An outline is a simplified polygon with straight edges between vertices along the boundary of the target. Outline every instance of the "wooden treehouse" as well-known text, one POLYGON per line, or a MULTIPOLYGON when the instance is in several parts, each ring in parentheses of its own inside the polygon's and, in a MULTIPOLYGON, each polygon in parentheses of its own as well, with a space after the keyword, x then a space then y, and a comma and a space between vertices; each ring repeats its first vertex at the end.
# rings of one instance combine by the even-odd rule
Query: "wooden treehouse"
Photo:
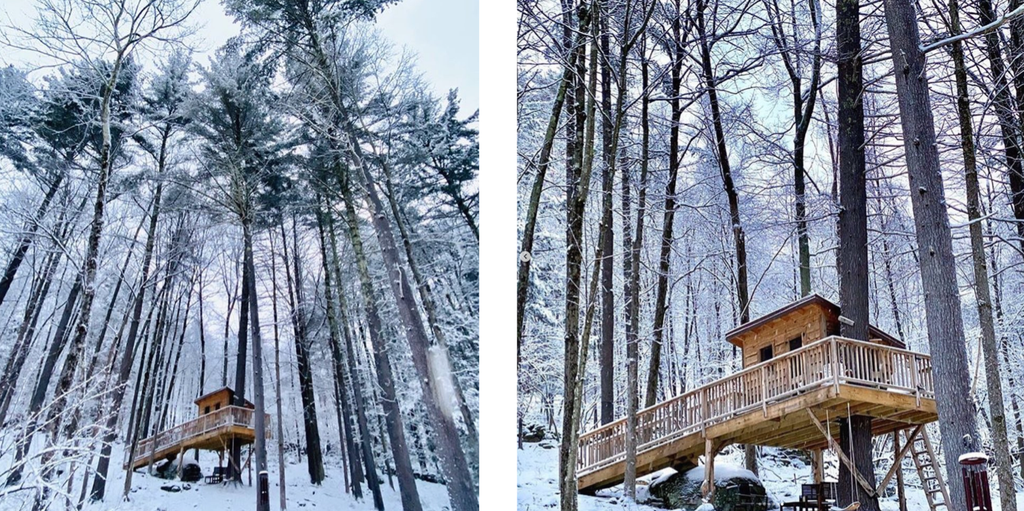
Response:
MULTIPOLYGON (((937 420, 930 356, 905 350, 905 344, 874 327, 870 327, 870 343, 839 337, 840 307, 817 295, 811 295, 726 333, 726 340, 742 350, 743 369, 739 372, 639 411, 636 418, 637 477, 671 466, 681 471, 697 466, 698 457, 705 456, 705 482, 714 479, 714 455, 729 444, 747 444, 809 450, 815 455, 814 482, 822 483, 821 453, 832 448, 847 467, 853 466, 839 447, 839 420, 853 415, 872 416, 872 435, 894 434, 900 446, 893 469, 873 489, 854 468, 854 477, 868 493, 881 493, 909 451, 916 465, 932 510, 948 501, 945 488, 924 425, 937 420)), ((623 482, 627 426, 625 417, 580 436, 577 472, 579 491, 588 493, 623 482)))
MULTIPOLYGON (((222 454, 229 449, 233 441, 241 445, 247 445, 255 442, 254 415, 255 406, 245 399, 243 406, 232 405, 235 398, 232 388, 225 387, 202 396, 195 400, 198 412, 198 418, 176 426, 145 439, 139 441, 130 462, 132 470, 166 459, 180 458, 185 451, 192 449, 212 450, 222 454)), ((270 416, 266 415, 266 437, 270 439, 270 416)), ((129 462, 125 461, 124 468, 128 469, 129 462)))

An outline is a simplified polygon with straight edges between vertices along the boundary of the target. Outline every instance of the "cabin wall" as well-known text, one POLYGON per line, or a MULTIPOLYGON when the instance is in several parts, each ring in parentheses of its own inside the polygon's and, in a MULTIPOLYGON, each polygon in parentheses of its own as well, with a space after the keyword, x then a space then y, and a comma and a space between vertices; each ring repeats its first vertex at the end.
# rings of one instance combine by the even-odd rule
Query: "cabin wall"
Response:
POLYGON ((802 346, 808 345, 829 335, 828 313, 819 305, 812 305, 770 322, 735 338, 734 342, 740 342, 743 347, 743 368, 749 367, 760 363, 760 351, 765 347, 771 345, 773 349, 773 358, 778 357, 790 351, 788 346, 791 339, 802 338, 802 346))
POLYGON ((210 396, 198 402, 198 409, 199 415, 204 415, 216 411, 229 405, 231 395, 227 392, 222 392, 210 396))

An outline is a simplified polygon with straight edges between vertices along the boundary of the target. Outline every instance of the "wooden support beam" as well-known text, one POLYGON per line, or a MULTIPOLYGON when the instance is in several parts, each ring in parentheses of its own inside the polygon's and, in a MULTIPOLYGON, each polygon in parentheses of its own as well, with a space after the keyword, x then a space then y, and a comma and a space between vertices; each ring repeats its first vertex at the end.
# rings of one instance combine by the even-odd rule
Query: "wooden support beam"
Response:
POLYGON ((913 442, 913 438, 918 435, 923 426, 919 425, 911 433, 909 437, 910 441, 901 449, 898 447, 899 443, 899 432, 894 432, 894 447, 896 454, 893 465, 881 481, 876 490, 876 494, 881 494, 882 490, 886 487, 889 481, 898 470, 904 457, 909 450, 913 442))
MULTIPOLYGON (((905 492, 902 469, 896 472, 897 486, 897 494, 899 505, 899 511, 908 511, 905 492)), ((899 451, 900 433, 902 433, 898 430, 893 432, 894 444, 894 451, 899 451)), ((911 442, 908 442, 908 446, 913 440, 913 436, 911 436, 911 442)), ((902 461, 902 455, 898 458, 902 461)))
POLYGON ((702 491, 705 501, 710 502, 714 499, 715 490, 714 460, 717 450, 714 440, 710 439, 705 439, 705 479, 702 487, 702 491))
POLYGON ((823 453, 821 449, 816 449, 812 451, 812 459, 813 477, 814 483, 819 485, 823 480, 823 453))
POLYGON ((806 411, 812 421, 826 438, 830 446, 836 453, 839 458, 849 469, 859 484, 869 496, 876 496, 876 490, 866 480, 836 442, 811 410, 807 409, 806 411))

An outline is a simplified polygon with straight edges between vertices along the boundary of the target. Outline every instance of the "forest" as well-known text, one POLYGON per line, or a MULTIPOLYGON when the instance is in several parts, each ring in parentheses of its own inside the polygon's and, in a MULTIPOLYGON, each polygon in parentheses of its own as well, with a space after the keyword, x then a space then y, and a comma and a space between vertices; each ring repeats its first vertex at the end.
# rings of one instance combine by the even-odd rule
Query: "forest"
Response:
POLYGON ((0 38, 0 197, 0 510, 124 509, 258 509, 306 507, 405 510, 478 509, 478 114, 461 108, 458 88, 438 94, 417 66, 416 48, 395 47, 375 21, 383 11, 404 8, 396 0, 229 0, 213 5, 233 20, 236 31, 222 47, 200 50, 201 0, 40 0, 21 6, 6 2, 0 38), (31 12, 31 23, 15 23, 11 12, 23 6, 31 12))
POLYGON ((1019 2, 867 0, 517 0, 518 244, 517 299, 519 509, 708 509, 1014 510, 1024 505, 1024 388, 1021 361, 1024 342, 1024 8, 1019 2))

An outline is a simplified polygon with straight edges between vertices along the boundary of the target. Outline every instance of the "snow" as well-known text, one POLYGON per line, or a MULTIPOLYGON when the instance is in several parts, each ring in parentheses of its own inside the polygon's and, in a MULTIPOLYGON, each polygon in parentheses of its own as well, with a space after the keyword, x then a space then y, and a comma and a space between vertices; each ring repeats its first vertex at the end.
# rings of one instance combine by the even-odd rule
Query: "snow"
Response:
MULTIPOLYGON (((249 486, 248 470, 243 473, 241 485, 228 484, 184 483, 178 480, 169 480, 149 475, 145 469, 140 469, 133 474, 130 502, 121 501, 125 473, 121 468, 122 446, 115 445, 111 461, 111 478, 107 485, 107 495, 103 502, 86 504, 83 511, 190 511, 211 509, 211 503, 216 503, 216 511, 250 511, 255 507, 257 471, 253 470, 253 486, 249 486), (182 491, 174 493, 161 490, 163 485, 178 485, 182 491)), ((300 464, 294 455, 285 454, 289 461, 286 467, 287 500, 289 509, 373 510, 372 497, 364 483, 364 500, 358 501, 344 491, 344 478, 338 457, 325 456, 326 481, 319 487, 310 484, 305 457, 300 464)), ((447 489, 442 485, 417 481, 417 486, 424 511, 449 511, 447 489)), ((270 475, 270 499, 272 509, 278 509, 279 495, 278 463, 275 448, 268 451, 268 471, 270 475)), ((0 501, 0 511, 12 511, 30 509, 33 492, 27 491, 9 495, 0 501)), ((386 475, 383 479, 382 493, 386 510, 402 509, 399 491, 388 486, 386 475)), ((209 475, 217 464, 217 454, 210 451, 200 451, 199 465, 203 468, 204 476, 209 475)), ((73 494, 77 500, 81 478, 76 473, 76 486, 73 494)), ((185 458, 194 462, 194 455, 190 450, 185 458)), ((54 510, 65 509, 52 504, 49 509, 54 510)))
POLYGON ((987 462, 989 458, 985 453, 981 452, 970 452, 962 455, 958 458, 958 463, 963 463, 968 460, 980 460, 984 462, 987 462))
MULTIPOLYGON (((517 456, 517 491, 518 509, 522 511, 539 511, 559 508, 557 443, 550 440, 539 443, 526 443, 517 456)), ((811 468, 797 459, 787 458, 774 449, 763 449, 760 479, 770 498, 779 503, 799 500, 800 484, 810 482, 811 468)), ((649 500, 648 488, 652 484, 676 473, 671 469, 665 469, 638 479, 637 492, 637 503, 625 503, 619 486, 599 491, 596 496, 578 495, 579 511, 606 511, 627 509, 633 511, 653 511, 661 509, 645 503, 649 500)), ((716 480, 733 476, 747 477, 754 475, 742 468, 743 450, 727 447, 716 459, 716 480)), ((928 510, 928 505, 914 469, 904 468, 908 510, 928 510)), ((826 480, 836 481, 838 462, 833 454, 825 452, 826 480)), ((895 496, 883 496, 880 502, 882 511, 899 511, 899 506, 895 496)), ((1024 492, 1017 492, 1018 508, 1024 509, 1024 492)), ((703 476, 703 468, 699 467, 688 472, 687 478, 697 473, 699 478, 703 476)), ((994 510, 1000 509, 997 495, 993 495, 994 510)), ((698 507, 697 509, 680 511, 703 511, 712 507, 698 507)), ((485 495, 480 502, 487 503, 485 495)))
MULTIPOLYGON (((752 472, 741 467, 726 463, 716 463, 714 464, 716 482, 720 482, 727 481, 731 479, 745 479, 753 481, 759 481, 758 477, 752 472)), ((705 468, 702 465, 688 471, 684 476, 691 481, 703 481, 705 468)))
POLYGON ((429 370, 433 383, 432 387, 436 402, 444 415, 450 419, 454 416, 455 411, 458 407, 452 379, 451 369, 447 350, 439 345, 435 345, 428 348, 428 362, 429 370))

